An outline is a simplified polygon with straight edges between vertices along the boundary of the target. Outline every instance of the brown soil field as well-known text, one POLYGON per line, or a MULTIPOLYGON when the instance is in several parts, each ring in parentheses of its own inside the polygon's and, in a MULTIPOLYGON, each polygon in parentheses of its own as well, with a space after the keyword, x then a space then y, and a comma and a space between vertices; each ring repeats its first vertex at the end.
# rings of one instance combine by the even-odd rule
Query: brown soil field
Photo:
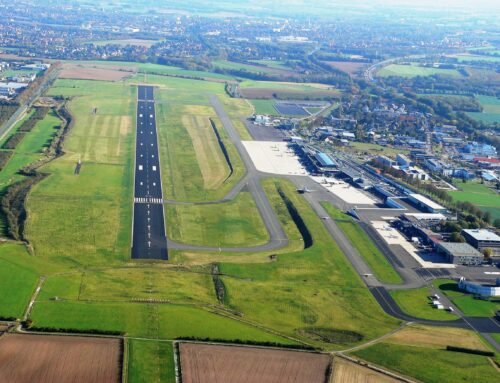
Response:
POLYGON ((135 68, 131 67, 105 66, 75 64, 66 63, 62 65, 62 69, 58 78, 75 79, 95 80, 112 81, 119 81, 135 72, 135 68))
POLYGON ((334 360, 332 377, 329 383, 396 383, 401 381, 396 379, 350 361, 336 357, 334 360))
POLYGON ((351 75, 357 74, 361 69, 362 68, 366 66, 368 64, 358 62, 346 61, 328 61, 330 62, 325 62, 332 67, 347 73, 351 75))
POLYGON ((337 97, 341 94, 336 90, 323 90, 319 89, 315 91, 305 91, 285 90, 281 90, 270 88, 240 88, 240 92, 243 97, 249 99, 271 99, 275 98, 274 95, 279 99, 289 100, 292 99, 299 100, 303 100, 307 98, 314 100, 315 99, 321 99, 325 97, 337 97))
POLYGON ((66 383, 116 383, 120 381, 121 361, 120 340, 108 338, 99 338, 85 337, 6 334, 0 338, 0 382, 19 383, 30 383, 34 382, 41 383, 51 382, 66 383))
POLYGON ((180 347, 182 378, 183 383, 289 383, 293 382, 300 383, 324 383, 330 361, 330 355, 293 351, 257 348, 183 343, 180 347))

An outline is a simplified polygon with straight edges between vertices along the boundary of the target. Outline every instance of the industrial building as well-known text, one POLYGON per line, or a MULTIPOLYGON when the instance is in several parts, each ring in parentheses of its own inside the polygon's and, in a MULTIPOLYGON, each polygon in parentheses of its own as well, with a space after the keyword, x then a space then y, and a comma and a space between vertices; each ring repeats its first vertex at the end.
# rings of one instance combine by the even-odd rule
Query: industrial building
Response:
POLYGON ((446 208, 440 205, 428 198, 420 194, 413 193, 408 195, 409 201, 420 209, 426 211, 430 213, 444 213, 447 211, 446 208))
POLYGON ((480 251, 488 248, 492 250, 492 256, 496 257, 500 256, 500 237, 495 233, 485 229, 463 229, 461 233, 468 243, 475 248, 480 251))
POLYGON ((447 261, 453 264, 464 265, 480 265, 483 263, 484 257, 480 252, 468 244, 466 243, 443 242, 439 242, 436 248, 437 252, 442 254, 446 256, 447 261))

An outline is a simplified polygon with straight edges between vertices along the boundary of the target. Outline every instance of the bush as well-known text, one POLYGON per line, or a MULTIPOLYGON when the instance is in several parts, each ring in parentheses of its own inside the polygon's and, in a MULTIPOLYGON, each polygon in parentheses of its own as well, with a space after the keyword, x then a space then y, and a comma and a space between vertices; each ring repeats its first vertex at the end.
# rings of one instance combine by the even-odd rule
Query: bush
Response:
POLYGON ((183 337, 179 337, 175 340, 184 341, 198 341, 205 342, 226 343, 235 344, 250 345, 271 347, 275 347, 292 349, 307 350, 315 350, 317 349, 309 345, 297 344, 298 345, 283 344, 276 342, 272 342, 258 341, 235 339, 231 340, 225 339, 213 338, 183 337))
POLYGON ((8 138, 6 142, 3 144, 3 148, 6 149, 15 149, 17 146, 21 141, 26 133, 24 132, 16 132, 8 138))
POLYGON ((8 162, 11 157, 13 153, 10 151, 0 151, 0 170, 2 170, 8 162))

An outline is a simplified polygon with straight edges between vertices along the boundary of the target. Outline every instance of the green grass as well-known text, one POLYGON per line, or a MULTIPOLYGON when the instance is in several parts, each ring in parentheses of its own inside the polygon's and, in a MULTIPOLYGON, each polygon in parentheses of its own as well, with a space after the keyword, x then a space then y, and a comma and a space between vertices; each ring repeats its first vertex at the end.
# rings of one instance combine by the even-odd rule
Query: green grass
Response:
MULTIPOLYGON (((313 246, 301 251, 279 254, 274 262, 243 264, 224 261, 221 265, 221 271, 226 275, 223 279, 228 291, 228 300, 231 308, 244 313, 244 317, 280 331, 326 348, 337 348, 352 342, 339 336, 337 340, 329 342, 314 339, 307 335, 306 330, 313 328, 321 328, 327 331, 335 332, 345 330, 361 334, 365 340, 382 335, 400 323, 383 312, 339 248, 331 239, 323 224, 304 199, 295 192, 295 187, 287 181, 269 179, 264 182, 266 194, 271 195, 276 193, 276 187, 281 187, 293 203, 313 236, 313 246)), ((286 219, 289 225, 294 225, 281 202, 278 211, 281 219, 286 219)), ((278 200, 273 200, 273 208, 277 208, 274 203, 278 200)))
POLYGON ((483 112, 468 112, 467 114, 472 117, 480 121, 483 121, 487 123, 493 123, 495 122, 500 123, 500 99, 495 97, 487 96, 476 96, 477 100, 479 101, 483 108, 483 112))
POLYGON ((436 320, 453 320, 457 319, 457 316, 444 310, 440 310, 432 307, 431 301, 428 297, 432 294, 430 288, 417 288, 419 289, 395 290, 389 292, 404 312, 410 315, 418 318, 436 320))
POLYGON ((184 243, 219 247, 253 246, 266 243, 269 237, 263 221, 250 193, 242 192, 232 201, 220 204, 196 205, 167 205, 165 209, 167 223, 168 237, 173 240, 184 243))
POLYGON ((40 169, 51 175, 33 188, 30 194, 27 206, 30 218, 25 231, 37 255, 54 258, 68 258, 77 264, 102 263, 108 265, 110 261, 129 258, 133 173, 133 132, 135 88, 125 83, 108 83, 100 81, 58 80, 48 94, 74 97, 69 104, 69 109, 74 116, 74 125, 66 139, 64 147, 66 154, 40 169), (78 177, 73 174, 78 159, 82 159, 82 168, 78 177), (98 110, 96 115, 91 112, 94 106, 98 110), (58 212, 58 218, 54 220, 54 212, 58 212))
POLYGON ((323 201, 322 205, 358 251, 378 279, 385 283, 398 284, 403 282, 401 278, 384 255, 380 251, 362 228, 350 217, 334 207, 329 203, 323 201))
POLYGON ((103 302, 103 303, 51 301, 52 302, 36 302, 31 316, 34 326, 42 327, 70 328, 83 330, 96 329, 126 332, 129 336, 157 339, 173 339, 185 337, 192 337, 233 340, 237 339, 288 344, 292 342, 277 335, 271 334, 252 326, 196 307, 172 304, 149 304, 118 302, 113 303, 103 302))
POLYGON ((234 62, 225 60, 217 60, 212 62, 214 67, 222 69, 231 70, 246 71, 253 74, 286 74, 288 75, 292 73, 290 68, 274 65, 275 66, 267 65, 265 66, 234 62))
POLYGON ((438 74, 441 75, 449 75, 455 77, 462 77, 458 71, 454 69, 442 69, 438 68, 424 67, 416 65, 409 65, 391 64, 378 71, 376 76, 383 77, 396 76, 401 77, 405 77, 409 78, 419 76, 429 76, 438 74))
POLYGON ((255 109, 255 113, 257 114, 272 115, 279 115, 279 114, 274 107, 276 103, 272 100, 250 100, 255 109))
POLYGON ((480 61, 492 63, 500 62, 500 57, 491 56, 483 55, 472 55, 466 54, 468 55, 458 55, 450 56, 457 59, 459 63, 466 62, 482 62, 480 61))
POLYGON ((382 146, 377 144, 358 142, 351 142, 350 145, 352 149, 365 152, 368 152, 372 154, 376 154, 394 156, 399 153, 406 154, 410 152, 406 150, 396 149, 390 147, 382 146))
POLYGON ((477 182, 470 182, 464 183, 456 181, 455 186, 461 190, 457 191, 448 191, 448 193, 453 199, 455 201, 471 202, 483 211, 491 211, 493 219, 500 218, 500 194, 497 193, 484 184, 477 182))
MULTIPOLYGON (((199 151, 210 152, 210 148, 205 147, 210 143, 206 140, 202 140, 198 143, 193 143, 192 139, 179 111, 180 107, 164 103, 160 103, 157 108, 157 117, 160 151, 160 159, 162 163, 162 177, 164 198, 182 201, 207 201, 221 199, 243 175, 244 167, 234 146, 230 141, 221 123, 217 122, 217 128, 222 137, 227 149, 235 171, 232 176, 227 179, 217 188, 207 188, 202 171, 205 164, 198 161, 199 151)), ((195 115, 194 106, 186 106, 180 110, 184 111, 184 116, 195 115)), ((214 117, 214 113, 211 108, 209 116, 214 117)))
POLYGON ((431 383, 449 383, 464 382, 487 383, 496 381, 498 377, 498 373, 487 357, 462 353, 448 351, 441 349, 433 349, 421 347, 407 346, 384 343, 378 343, 367 348, 354 352, 353 355, 368 361, 417 379, 420 381, 431 383))
POLYGON ((452 280, 448 280, 436 280, 432 283, 449 297, 456 306, 467 316, 492 317, 494 316, 496 311, 500 309, 500 299, 496 298, 492 298, 489 300, 484 300, 474 299, 473 295, 458 289, 458 285, 456 281, 452 280))
POLYGON ((13 257, 28 257, 23 251, 22 247, 18 245, 8 244, 1 244, 0 249, 0 316, 5 317, 10 317, 21 318, 35 289, 38 279, 37 272, 29 268, 26 268, 16 263, 13 257))
POLYGON ((171 342, 165 342, 130 339, 128 341, 129 352, 128 367, 128 383, 145 383, 154 382, 175 383, 175 371, 173 345, 171 342))
POLYGON ((24 70, 21 69, 17 70, 7 70, 3 72, 0 72, 0 77, 8 77, 25 75, 38 74, 39 72, 40 71, 32 70, 24 70))
POLYGON ((279 69, 290 70, 290 68, 286 66, 285 62, 284 61, 276 60, 250 60, 251 62, 267 66, 267 67, 279 69))

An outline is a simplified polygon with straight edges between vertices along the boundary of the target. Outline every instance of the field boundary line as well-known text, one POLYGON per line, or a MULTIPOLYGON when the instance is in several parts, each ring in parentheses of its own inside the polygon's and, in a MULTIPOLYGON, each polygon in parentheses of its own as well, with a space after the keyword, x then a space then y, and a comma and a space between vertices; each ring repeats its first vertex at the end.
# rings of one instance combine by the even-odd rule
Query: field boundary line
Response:
POLYGON ((124 337, 120 340, 122 340, 122 345, 123 349, 122 352, 122 370, 121 383, 128 383, 129 358, 129 340, 124 337))
POLYGON ((29 317, 31 313, 32 309, 37 298, 46 279, 46 277, 44 276, 40 276, 36 287, 35 290, 32 295, 23 317, 23 321, 26 321, 29 317))

